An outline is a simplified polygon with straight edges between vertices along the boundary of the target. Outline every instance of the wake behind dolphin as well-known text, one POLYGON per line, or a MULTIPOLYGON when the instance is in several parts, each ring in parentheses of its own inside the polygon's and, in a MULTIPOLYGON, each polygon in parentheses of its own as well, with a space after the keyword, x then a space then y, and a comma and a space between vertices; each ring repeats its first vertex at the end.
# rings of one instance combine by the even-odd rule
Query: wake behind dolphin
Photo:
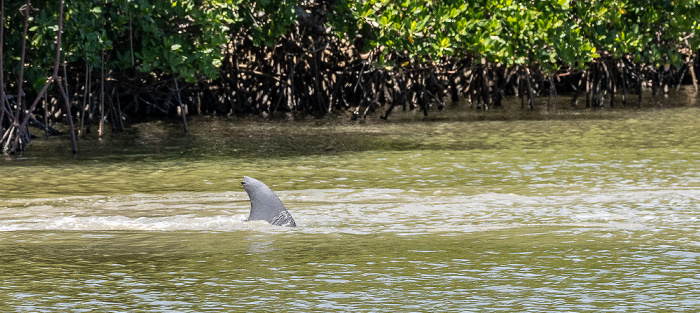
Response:
POLYGON ((260 220, 264 220, 273 225, 279 226, 296 227, 295 221, 277 196, 267 185, 260 181, 250 177, 244 176, 244 180, 242 183, 251 201, 251 207, 250 214, 246 221, 260 220))

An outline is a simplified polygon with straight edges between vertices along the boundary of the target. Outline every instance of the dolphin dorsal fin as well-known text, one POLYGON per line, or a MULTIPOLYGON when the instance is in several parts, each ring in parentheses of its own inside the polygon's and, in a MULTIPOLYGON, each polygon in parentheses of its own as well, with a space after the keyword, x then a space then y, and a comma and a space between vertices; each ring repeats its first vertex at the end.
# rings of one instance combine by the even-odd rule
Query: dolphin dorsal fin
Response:
POLYGON ((257 220, 264 220, 273 225, 280 226, 295 227, 296 223, 279 198, 267 185, 260 181, 250 177, 244 176, 243 185, 251 201, 251 208, 249 217, 247 219, 248 221, 257 220))

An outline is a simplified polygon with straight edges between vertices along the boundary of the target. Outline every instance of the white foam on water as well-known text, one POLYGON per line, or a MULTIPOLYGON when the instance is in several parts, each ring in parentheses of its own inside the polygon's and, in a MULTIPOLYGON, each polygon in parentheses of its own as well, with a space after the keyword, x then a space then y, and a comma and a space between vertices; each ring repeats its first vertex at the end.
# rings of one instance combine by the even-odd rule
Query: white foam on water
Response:
MULTIPOLYGON (((342 233, 363 234, 384 232, 409 235, 432 233, 454 234, 517 227, 560 226, 564 227, 625 229, 630 230, 682 227, 696 228, 700 219, 693 204, 700 202, 700 192, 692 188, 671 190, 623 190, 569 193, 558 195, 524 195, 504 193, 487 193, 471 195, 450 194, 445 192, 390 189, 346 189, 283 191, 278 193, 299 226, 294 231, 306 233, 342 233)), ((251 207, 245 193, 230 193, 181 193, 162 195, 136 195, 113 197, 90 196, 52 199, 16 200, 0 207, 0 231, 43 230, 88 231, 115 230, 162 231, 194 230, 229 231, 254 229, 269 230, 269 224, 244 222, 251 207)))
POLYGON ((80 217, 72 216, 55 218, 41 223, 45 230, 136 230, 159 231, 194 230, 230 230, 239 228, 245 219, 244 215, 228 216, 223 215, 208 217, 197 217, 189 215, 175 215, 177 216, 157 217, 139 217, 133 218, 122 216, 94 216, 80 217))

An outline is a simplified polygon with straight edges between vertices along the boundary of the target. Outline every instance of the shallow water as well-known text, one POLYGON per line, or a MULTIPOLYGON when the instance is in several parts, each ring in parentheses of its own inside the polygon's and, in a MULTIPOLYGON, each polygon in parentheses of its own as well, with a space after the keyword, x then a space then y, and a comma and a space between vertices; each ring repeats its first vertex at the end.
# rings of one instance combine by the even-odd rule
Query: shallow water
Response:
POLYGON ((424 122, 326 124, 315 121, 258 123, 204 118, 192 121, 192 133, 183 139, 176 124, 146 123, 93 148, 84 143, 78 159, 65 158, 63 141, 38 140, 33 144, 44 151, 0 162, 0 312, 80 312, 99 311, 146 312, 359 311, 363 312, 450 311, 562 312, 695 311, 700 304, 700 139, 700 108, 683 108, 654 111, 611 112, 611 117, 566 115, 553 120, 453 121, 448 118, 424 122), (240 182, 244 174, 261 179, 275 190, 297 221, 298 228, 279 228, 261 222, 245 223, 250 204, 240 182))

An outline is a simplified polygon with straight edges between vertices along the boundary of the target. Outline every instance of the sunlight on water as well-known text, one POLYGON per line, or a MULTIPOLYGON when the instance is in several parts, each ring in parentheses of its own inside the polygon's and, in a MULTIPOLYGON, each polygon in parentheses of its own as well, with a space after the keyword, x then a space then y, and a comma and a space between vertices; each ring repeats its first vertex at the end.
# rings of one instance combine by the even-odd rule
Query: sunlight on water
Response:
POLYGON ((410 311, 428 306, 446 310, 478 310, 484 308, 524 311, 570 310, 574 311, 691 309, 700 305, 695 293, 700 287, 700 236, 699 191, 690 188, 683 190, 609 190, 602 194, 525 195, 490 193, 471 195, 444 195, 438 191, 423 192, 392 189, 346 189, 283 191, 278 193, 297 220, 298 228, 275 227, 264 222, 244 223, 248 208, 244 193, 183 193, 154 196, 82 197, 13 201, 0 214, 0 247, 4 260, 0 274, 4 279, 1 299, 8 310, 31 311, 80 311, 98 303, 103 308, 166 312, 224 310, 265 311, 274 305, 299 310, 410 311))
MULTIPOLYGON (((340 233, 359 234, 390 233, 400 235, 415 235, 428 234, 451 235, 488 230, 537 226, 552 226, 606 228, 617 230, 644 230, 681 229, 700 222, 700 216, 693 206, 700 202, 700 193, 693 188, 674 190, 608 190, 603 193, 574 193, 559 195, 525 195, 492 193, 473 195, 444 195, 443 191, 405 191, 397 189, 367 189, 363 190, 341 189, 291 191, 278 193, 301 227, 288 231, 312 234, 331 234, 340 233)), ((37 199, 6 202, 8 206, 0 210, 0 231, 101 231, 110 230, 133 231, 226 231, 247 230, 272 231, 281 229, 262 222, 245 223, 249 208, 247 197, 243 192, 218 194, 205 193, 201 194, 180 193, 155 196, 141 195, 110 197, 75 197, 59 199, 37 199)))
POLYGON ((699 109, 660 111, 663 120, 644 112, 620 120, 447 122, 407 124, 319 126, 301 123, 292 129, 283 124, 257 125, 244 134, 262 142, 259 146, 247 146, 236 138, 244 126, 223 122, 218 129, 226 135, 214 140, 197 133, 197 120, 192 123, 193 134, 185 139, 162 138, 157 142, 139 134, 124 135, 126 156, 103 154, 109 146, 75 160, 31 158, 2 161, 0 188, 0 312, 226 312, 313 311, 402 312, 413 311, 492 312, 637 312, 694 311, 700 304, 700 146, 699 109), (244 222, 251 205, 240 183, 243 175, 259 178, 276 191, 300 227, 276 227, 263 222, 244 222), (303 143, 284 136, 280 143, 269 136, 302 131, 303 143), (213 144, 217 147, 204 156, 196 154, 213 144), (369 144, 346 136, 372 138, 369 144), (309 153, 306 149, 326 149, 327 153, 309 153), (166 151, 185 151, 184 156, 166 151))

